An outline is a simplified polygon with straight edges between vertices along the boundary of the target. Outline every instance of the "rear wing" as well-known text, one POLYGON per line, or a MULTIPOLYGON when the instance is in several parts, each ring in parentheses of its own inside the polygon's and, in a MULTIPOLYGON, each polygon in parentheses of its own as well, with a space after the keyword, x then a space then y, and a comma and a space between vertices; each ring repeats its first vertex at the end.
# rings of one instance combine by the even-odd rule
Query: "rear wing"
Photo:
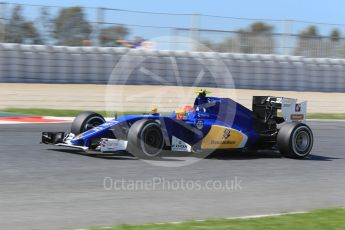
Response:
POLYGON ((275 127, 275 124, 279 124, 285 122, 299 122, 306 123, 307 101, 298 102, 297 99, 281 97, 265 96, 253 96, 253 111, 255 118, 265 125, 265 129, 275 127))

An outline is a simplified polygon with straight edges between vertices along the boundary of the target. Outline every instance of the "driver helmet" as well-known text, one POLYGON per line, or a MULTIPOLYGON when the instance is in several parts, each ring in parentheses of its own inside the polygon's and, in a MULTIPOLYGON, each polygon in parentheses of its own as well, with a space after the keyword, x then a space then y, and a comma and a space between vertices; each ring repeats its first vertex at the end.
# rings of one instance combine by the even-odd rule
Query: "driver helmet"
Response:
POLYGON ((189 105, 185 105, 182 109, 180 109, 175 112, 176 114, 176 118, 179 119, 185 119, 190 113, 194 111, 194 108, 193 107, 189 105))
POLYGON ((192 112, 194 112, 194 110, 193 106, 187 105, 186 104, 183 108, 183 109, 185 113, 185 115, 188 115, 192 112))

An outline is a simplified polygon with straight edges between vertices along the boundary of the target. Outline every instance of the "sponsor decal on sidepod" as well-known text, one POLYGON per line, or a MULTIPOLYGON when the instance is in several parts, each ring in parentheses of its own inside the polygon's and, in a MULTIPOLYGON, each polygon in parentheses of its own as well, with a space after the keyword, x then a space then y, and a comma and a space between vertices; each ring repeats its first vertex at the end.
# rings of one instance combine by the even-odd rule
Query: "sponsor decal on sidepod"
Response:
POLYGON ((176 151, 191 152, 191 146, 185 142, 174 136, 172 138, 172 145, 171 147, 172 151, 176 151))

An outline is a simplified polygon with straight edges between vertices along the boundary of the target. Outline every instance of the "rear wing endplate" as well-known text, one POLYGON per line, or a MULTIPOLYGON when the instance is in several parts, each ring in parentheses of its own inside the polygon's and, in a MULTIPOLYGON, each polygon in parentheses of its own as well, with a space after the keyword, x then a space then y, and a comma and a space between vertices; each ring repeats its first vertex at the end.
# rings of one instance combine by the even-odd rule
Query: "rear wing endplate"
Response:
POLYGON ((305 123, 306 121, 307 105, 307 101, 297 102, 297 99, 287 98, 282 98, 281 106, 282 116, 284 118, 285 122, 293 122, 295 121, 305 123))

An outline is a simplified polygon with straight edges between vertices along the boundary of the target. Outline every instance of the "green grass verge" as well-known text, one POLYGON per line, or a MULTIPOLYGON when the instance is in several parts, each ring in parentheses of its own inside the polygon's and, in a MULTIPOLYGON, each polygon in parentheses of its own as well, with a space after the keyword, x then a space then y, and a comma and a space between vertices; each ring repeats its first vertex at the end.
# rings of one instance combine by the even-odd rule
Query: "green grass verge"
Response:
MULTIPOLYGON (((245 229, 246 230, 268 230, 272 229, 287 230, 310 230, 327 229, 338 230, 345 228, 345 209, 337 208, 339 209, 328 209, 316 210, 309 213, 301 214, 290 214, 279 216, 248 219, 234 219, 230 220, 224 219, 212 219, 201 222, 199 221, 188 221, 178 224, 163 224, 133 225, 124 225, 116 226, 108 229, 117 230, 190 230, 226 230, 230 229, 239 230, 245 229)), ((90 228, 93 230, 99 230, 103 228, 90 228)))
POLYGON ((310 119, 328 119, 341 120, 345 120, 345 113, 311 113, 307 115, 307 118, 310 119))
MULTIPOLYGON (((53 116, 71 116, 71 117, 75 116, 85 110, 74 110, 58 109, 26 108, 9 108, 5 109, 1 109, 1 112, 6 112, 22 114, 36 115, 53 116)), ((307 116, 308 119, 344 119, 345 121, 345 113, 309 113, 307 116)), ((108 112, 108 114, 104 111, 94 111, 100 113, 101 115, 111 117, 115 115, 115 112, 108 112)), ((142 114, 142 112, 132 112, 128 111, 130 112, 118 112, 118 116, 129 114, 142 114)), ((162 113, 165 114, 169 114, 167 113, 162 113)))

